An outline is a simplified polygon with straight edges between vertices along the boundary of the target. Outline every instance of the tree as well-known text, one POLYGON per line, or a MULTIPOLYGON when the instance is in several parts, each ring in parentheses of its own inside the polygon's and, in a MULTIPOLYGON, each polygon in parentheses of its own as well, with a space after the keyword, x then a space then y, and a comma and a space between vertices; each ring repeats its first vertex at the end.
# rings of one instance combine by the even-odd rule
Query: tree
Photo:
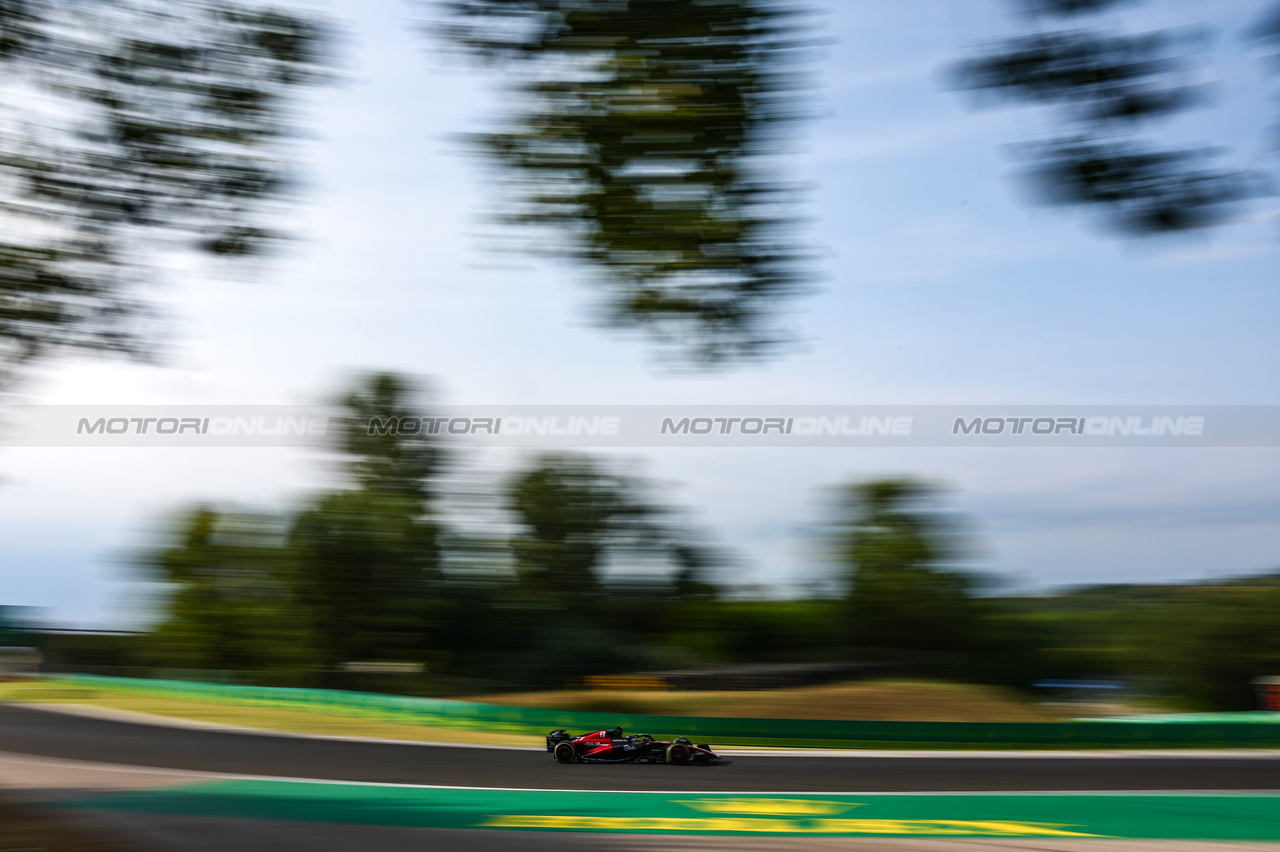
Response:
POLYGON ((429 655, 440 608, 440 533, 431 508, 432 480, 439 472, 439 452, 429 438, 396 432, 375 436, 370 417, 403 418, 415 414, 409 381, 386 373, 363 377, 342 399, 343 409, 335 442, 351 475, 351 487, 321 495, 299 510, 275 516, 201 508, 190 513, 179 528, 178 541, 150 558, 147 564, 169 587, 165 618, 152 643, 163 661, 191 667, 242 670, 308 669, 328 674, 353 661, 422 661, 429 655))
POLYGON ((257 255, 279 242, 278 209, 297 183, 282 143, 292 134, 295 97, 301 88, 326 79, 330 40, 324 25, 312 17, 230 0, 175 0, 162 4, 136 0, 5 0, 0 13, 0 209, 6 228, 0 243, 0 380, 12 380, 25 363, 60 349, 148 356, 155 352, 154 330, 145 322, 149 309, 140 286, 154 280, 157 256, 173 250, 229 259, 257 255))
POLYGON ((802 290, 804 252, 795 244, 789 207, 795 196, 765 165, 784 125, 797 118, 798 78, 792 74, 803 42, 804 12, 766 0, 644 0, 618 3, 581 3, 570 0, 452 0, 445 36, 472 56, 510 71, 515 109, 505 128, 470 140, 504 171, 504 193, 514 180, 515 192, 499 220, 559 232, 568 255, 586 266, 605 294, 602 321, 610 327, 648 331, 694 365, 709 366, 767 354, 783 339, 775 315, 777 304, 802 290))
POLYGON ((1154 675, 1168 692, 1190 701, 1196 707, 1207 710, 1248 710, 1257 708, 1256 689, 1251 680, 1280 673, 1280 638, 1275 627, 1280 621, 1280 581, 1274 576, 1217 585, 1177 587, 1162 604, 1139 613, 1121 628, 1129 658, 1143 673, 1154 675))
POLYGON ((153 575, 168 585, 165 618, 150 636, 149 649, 152 659, 164 665, 233 672, 299 670, 316 665, 314 637, 300 611, 288 578, 283 520, 264 515, 219 511, 201 506, 189 512, 179 521, 174 543, 152 555, 145 564, 153 575))
POLYGON ((432 631, 437 620, 440 557, 438 528, 417 502, 398 495, 364 489, 326 495, 295 517, 289 529, 290 585, 315 636, 321 668, 330 672, 351 661, 423 662, 431 649, 432 631))
POLYGON ((505 604, 505 617, 523 621, 524 642, 506 662, 532 683, 563 683, 574 675, 611 671, 646 664, 645 647, 660 630, 675 630, 681 603, 709 600, 715 593, 705 574, 717 560, 713 550, 695 542, 666 509, 653 500, 647 483, 614 471, 586 457, 550 454, 511 479, 506 488, 507 504, 518 526, 508 540, 516 575, 512 598, 505 604), (633 559, 657 571, 610 578, 606 569, 626 566, 633 559), (671 577, 658 573, 670 568, 671 577))
POLYGON ((551 598, 571 609, 581 609, 584 602, 594 602, 602 594, 602 570, 609 557, 627 553, 650 553, 663 550, 660 511, 639 496, 639 483, 605 470, 588 459, 565 456, 547 456, 535 467, 516 476, 507 487, 507 501, 521 528, 511 542, 518 577, 534 596, 551 598))
POLYGON ((315 630, 324 667, 329 670, 351 661, 419 661, 426 655, 439 604, 440 562, 440 531, 431 509, 432 481, 440 472, 441 453, 433 438, 415 430, 376 428, 373 422, 417 422, 421 411, 415 408, 411 382, 389 373, 364 376, 342 399, 343 410, 335 442, 344 459, 355 487, 323 496, 295 517, 289 531, 293 587, 315 630))
MULTIPOLYGON (((1248 200, 1271 192, 1270 182, 1259 169, 1232 166, 1219 148, 1166 143, 1149 138, 1152 131, 1176 115, 1208 105, 1211 88, 1198 67, 1213 34, 1208 26, 1115 31, 1117 9, 1135 4, 1127 0, 1019 0, 1021 31, 982 50, 952 69, 957 88, 978 94, 978 103, 1019 102, 1046 106, 1053 116, 1047 137, 1018 150, 1028 165, 1024 175, 1038 200, 1049 204, 1085 207, 1099 212, 1108 226, 1126 235, 1166 234, 1203 228, 1226 222, 1248 200)), ((1251 33, 1254 43, 1270 43, 1280 39, 1280 6, 1276 6, 1251 33)))
POLYGON ((338 401, 343 413, 337 420, 336 448, 346 457, 350 475, 361 489, 397 495, 414 501, 425 501, 431 498, 430 482, 439 472, 443 459, 437 440, 420 426, 419 390, 410 379, 391 373, 375 373, 359 378, 355 387, 338 401))
POLYGON ((846 598, 849 634, 855 644, 880 648, 936 651, 971 650, 977 645, 981 610, 974 595, 979 586, 974 576, 947 566, 963 555, 963 542, 956 520, 938 511, 934 505, 937 494, 931 486, 914 480, 888 479, 847 486, 838 504, 839 517, 831 534, 834 553, 849 577, 846 598))

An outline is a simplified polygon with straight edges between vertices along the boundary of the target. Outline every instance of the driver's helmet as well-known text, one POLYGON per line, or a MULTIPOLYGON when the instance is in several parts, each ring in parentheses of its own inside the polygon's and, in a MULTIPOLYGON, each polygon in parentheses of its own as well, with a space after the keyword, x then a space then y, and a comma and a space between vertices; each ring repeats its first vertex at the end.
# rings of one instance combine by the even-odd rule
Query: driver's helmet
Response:
POLYGON ((610 735, 612 738, 619 739, 623 738, 623 730, 621 726, 618 726, 610 731, 610 735))

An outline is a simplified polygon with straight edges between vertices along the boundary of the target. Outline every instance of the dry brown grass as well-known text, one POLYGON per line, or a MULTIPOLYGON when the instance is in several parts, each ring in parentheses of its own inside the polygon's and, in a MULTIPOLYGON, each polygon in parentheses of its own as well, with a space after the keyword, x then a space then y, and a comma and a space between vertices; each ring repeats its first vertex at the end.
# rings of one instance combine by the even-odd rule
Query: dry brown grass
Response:
POLYGON ((79 704, 196 721, 287 732, 438 742, 474 743, 504 745, 539 745, 541 741, 527 735, 505 732, 410 724, 373 718, 332 713, 173 699, 134 694, 128 691, 96 688, 90 689, 56 681, 0 683, 0 701, 79 704))
POLYGON ((617 692, 576 690, 474 696, 467 700, 487 703, 586 711, 715 717, 742 717, 882 721, 936 721, 1041 722, 1059 719, 1049 711, 1033 705, 1013 691, 994 687, 931 682, 879 681, 855 682, 768 691, 617 692))

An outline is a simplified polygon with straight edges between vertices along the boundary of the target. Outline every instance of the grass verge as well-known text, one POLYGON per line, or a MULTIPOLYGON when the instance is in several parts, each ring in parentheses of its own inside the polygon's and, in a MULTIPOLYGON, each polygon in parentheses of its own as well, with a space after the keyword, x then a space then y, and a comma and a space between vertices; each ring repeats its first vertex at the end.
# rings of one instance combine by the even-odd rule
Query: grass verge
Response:
MULTIPOLYGON (((611 713, 725 717, 931 721, 1052 721, 1052 716, 1002 690, 958 684, 888 681, 862 682, 761 692, 672 692, 668 693, 565 691, 477 696, 467 700, 491 704, 611 713)), ((326 711, 256 706, 229 702, 212 702, 139 694, 131 690, 92 687, 54 679, 0 682, 0 701, 86 705, 186 720, 285 732, 449 743, 540 746, 544 731, 516 732, 416 724, 326 711)), ((778 745, 761 741, 745 745, 778 745)))
POLYGON ((762 691, 708 691, 646 692, 573 690, 476 696, 466 699, 474 702, 536 708, 549 708, 595 712, 713 717, 873 721, 952 722, 1060 722, 1061 717, 1024 699, 1014 691, 994 687, 938 682, 895 681, 859 681, 807 687, 762 691))
POLYGON ((320 705, 278 707, 219 697, 215 700, 150 694, 98 680, 40 680, 0 684, 0 701, 80 704, 169 717, 284 732, 468 744, 540 746, 548 724, 544 719, 583 711, 600 714, 588 724, 621 723, 633 728, 646 726, 638 714, 672 715, 665 726, 688 727, 688 731, 651 730, 654 735, 688 734, 722 746, 781 748, 853 748, 931 750, 1010 749, 1109 749, 1275 747, 1275 734, 1243 727, 1231 729, 1155 726, 1017 725, 1022 722, 1053 722, 1054 716, 1011 693, 971 685, 896 681, 853 683, 768 692, 623 693, 570 691, 476 696, 473 700, 512 706, 511 711, 491 711, 476 719, 441 722, 431 716, 422 724, 394 709, 376 704, 320 705), (840 727, 841 720, 908 723, 902 727, 840 727), (536 731, 515 707, 546 709, 536 731), (714 719, 727 717, 750 720, 779 720, 774 728, 757 721, 715 723, 714 719), (975 726, 928 728, 930 722, 953 723, 986 722, 975 726), (831 720, 836 725, 808 725, 806 720, 831 720))
POLYGON ((507 732, 409 724, 319 711, 284 709, 227 703, 202 702, 142 695, 126 690, 90 688, 56 680, 0 682, 0 701, 88 705, 188 720, 295 733, 381 738, 433 742, 532 746, 542 744, 542 739, 533 736, 507 732))

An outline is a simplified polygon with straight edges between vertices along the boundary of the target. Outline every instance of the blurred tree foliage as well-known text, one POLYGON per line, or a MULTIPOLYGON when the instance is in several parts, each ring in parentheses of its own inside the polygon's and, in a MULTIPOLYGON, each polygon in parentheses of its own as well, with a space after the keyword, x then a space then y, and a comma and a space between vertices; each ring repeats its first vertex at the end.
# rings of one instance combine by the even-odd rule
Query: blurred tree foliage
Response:
MULTIPOLYGON (((1163 143, 1149 135, 1157 126, 1192 109, 1209 105, 1211 87, 1204 74, 1205 55, 1214 33, 1208 25, 1133 31, 1121 24, 1117 9, 1141 5, 1128 0, 1015 0, 1021 32, 987 46, 951 69, 957 87, 977 94, 979 104, 1009 102, 1044 105, 1052 116, 1048 137, 1018 148, 1029 165, 1025 174, 1037 199, 1049 204, 1082 206, 1100 212, 1108 226, 1130 236, 1188 231, 1218 224, 1239 212, 1242 202, 1272 192, 1270 181, 1258 169, 1230 167, 1221 148, 1163 143)), ((1280 30, 1280 8, 1276 6, 1250 36, 1255 43, 1273 41, 1280 30)))
POLYGON ((518 577, 531 595, 555 601, 559 608, 577 608, 594 603, 601 591, 606 560, 631 552, 644 553, 661 546, 658 510, 651 504, 641 501, 639 484, 606 470, 589 459, 569 456, 550 456, 511 480, 507 490, 508 505, 521 526, 510 542, 518 577))
POLYGON ((653 494, 649 485, 589 459, 565 455, 540 458, 489 494, 504 508, 511 531, 480 544, 446 530, 437 506, 446 468, 441 446, 416 426, 423 413, 410 381, 384 374, 366 376, 342 399, 335 440, 350 487, 317 496, 295 512, 276 517, 200 509, 181 519, 175 542, 147 560, 152 575, 169 586, 164 618, 150 642, 153 660, 166 666, 254 672, 307 671, 317 683, 341 684, 346 663, 423 663, 437 676, 476 677, 531 684, 654 661, 645 643, 681 625, 680 605, 713 602, 717 591, 706 578, 718 560, 653 494), (391 429, 386 423, 414 423, 411 429, 391 429))
POLYGON ((337 402, 343 415, 337 421, 337 448, 349 461, 349 473, 362 490, 424 503, 432 497, 432 479, 441 473, 443 453, 435 437, 417 427, 411 430, 399 428, 401 424, 414 422, 421 414, 420 390, 410 380, 396 374, 380 373, 364 377, 355 388, 337 402))
POLYGON ((421 660, 435 622, 435 597, 439 583, 439 551, 436 526, 422 505, 405 498, 362 489, 324 496, 294 519, 289 532, 290 578, 296 597, 317 637, 320 652, 318 663, 327 670, 348 662, 421 660))
POLYGON ((274 223, 297 180, 281 144, 292 134, 295 97, 301 88, 326 79, 331 40, 324 25, 305 15, 227 0, 4 0, 0 5, 0 213, 6 228, 0 240, 0 379, 11 378, 24 362, 59 348, 150 355, 155 344, 139 285, 152 280, 159 253, 174 250, 226 257, 262 254, 282 237, 274 223))
MULTIPOLYGON (((156 666, 212 670, 254 680, 438 693, 572 684, 583 675, 713 664, 852 661, 882 663, 884 672, 1025 687, 1041 679, 1123 679, 1194 709, 1245 709, 1254 706, 1251 679, 1280 673, 1280 576, 1187 586, 1108 586, 1026 597, 996 595, 963 566, 971 553, 966 526, 928 482, 894 478, 849 484, 838 492, 826 540, 846 586, 840 595, 789 601, 728 595, 712 581, 725 559, 701 539, 659 487, 598 459, 567 454, 541 456, 501 481, 455 477, 441 445, 415 427, 391 433, 387 421, 417 423, 423 407, 411 382, 392 375, 370 375, 342 397, 335 440, 349 485, 315 497, 291 513, 265 514, 198 508, 183 516, 170 543, 151 554, 145 565, 169 589, 162 621, 145 641, 145 656, 156 666), (410 663, 426 667, 426 676, 353 680, 348 663, 410 663)), ((101 666, 103 660, 64 648, 58 660, 101 666)))
POLYGON ((176 542, 153 555, 148 566, 154 576, 170 588, 164 619, 153 632, 147 653, 153 661, 172 667, 225 671, 288 671, 312 664, 316 640, 288 580, 284 525, 280 518, 199 508, 188 513, 178 524, 176 542))
POLYGON ((853 644, 901 649, 973 651, 978 647, 983 615, 977 594, 979 584, 973 575, 948 567, 964 554, 960 522, 936 509, 936 489, 919 481, 889 479, 856 484, 847 488, 839 505, 843 511, 834 531, 836 556, 848 570, 847 611, 853 644))
POLYGON ((794 241, 793 188, 779 179, 767 158, 779 152, 781 127, 801 116, 797 70, 806 41, 806 12, 767 0, 643 0, 585 3, 570 0, 452 0, 443 30, 448 39, 474 57, 509 72, 513 110, 506 127, 470 140, 504 170, 503 187, 516 187, 500 221, 558 230, 570 256, 585 264, 605 293, 603 322, 616 328, 645 330, 673 347, 685 363, 707 366, 765 354, 783 339, 777 319, 779 303, 802 288, 805 253, 794 241))
POLYGON ((654 636, 669 630, 679 621, 682 602, 715 597, 715 589, 704 578, 717 561, 711 549, 701 547, 657 497, 648 483, 618 472, 603 463, 581 456, 548 454, 506 482, 505 497, 516 528, 507 540, 515 574, 513 591, 520 598, 527 648, 540 650, 521 665, 527 676, 553 681, 575 671, 612 671, 659 661, 641 649, 654 636))
POLYGON ((434 519, 433 482, 441 473, 442 453, 435 439, 416 430, 370 428, 373 421, 416 422, 421 412, 411 382, 388 373, 365 376, 342 400, 336 442, 355 487, 321 496, 293 517, 288 534, 289 583, 317 641, 317 666, 329 672, 350 661, 422 661, 438 621, 440 574, 439 523, 434 519))
POLYGON ((1275 577, 1268 580, 1170 589, 1161 605, 1145 607, 1120 633, 1131 665, 1159 679, 1166 690, 1186 700, 1193 708, 1251 709, 1257 706, 1252 678, 1280 674, 1280 582, 1275 577))

